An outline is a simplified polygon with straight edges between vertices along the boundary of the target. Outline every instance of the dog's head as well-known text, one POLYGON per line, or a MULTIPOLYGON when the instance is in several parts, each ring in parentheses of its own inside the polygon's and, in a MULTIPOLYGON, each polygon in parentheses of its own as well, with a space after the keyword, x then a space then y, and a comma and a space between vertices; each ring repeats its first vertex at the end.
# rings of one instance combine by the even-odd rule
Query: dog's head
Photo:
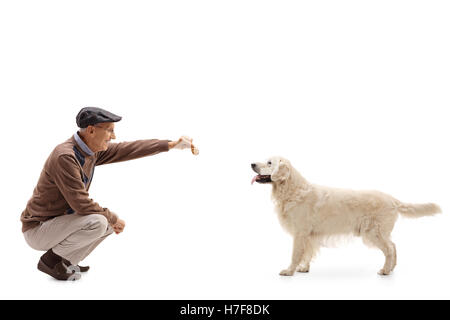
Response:
POLYGON ((258 174, 252 180, 252 185, 254 182, 263 183, 271 183, 276 182, 283 181, 289 178, 291 170, 291 166, 288 160, 280 157, 271 157, 264 163, 252 163, 251 168, 258 174))

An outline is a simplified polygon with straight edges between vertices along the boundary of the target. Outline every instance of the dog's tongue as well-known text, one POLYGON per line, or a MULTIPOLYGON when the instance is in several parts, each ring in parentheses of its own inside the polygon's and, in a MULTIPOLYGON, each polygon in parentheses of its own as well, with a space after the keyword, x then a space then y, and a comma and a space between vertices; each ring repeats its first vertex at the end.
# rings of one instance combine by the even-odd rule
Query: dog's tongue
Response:
POLYGON ((254 185, 252 184, 256 181, 257 177, 258 176, 254 176, 252 179, 251 184, 254 185))

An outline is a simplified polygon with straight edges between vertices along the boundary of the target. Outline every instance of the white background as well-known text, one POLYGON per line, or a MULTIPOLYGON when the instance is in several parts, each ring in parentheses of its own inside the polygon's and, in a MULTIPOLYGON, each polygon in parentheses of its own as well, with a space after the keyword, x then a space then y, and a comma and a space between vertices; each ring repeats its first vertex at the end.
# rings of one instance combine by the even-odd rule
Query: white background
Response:
POLYGON ((450 101, 450 4, 446 1, 122 1, 13 1, 0 2, 0 78, 2 197, 1 264, 0 298, 51 298, 226 299, 378 299, 449 298, 450 276, 448 198, 450 171, 448 112, 450 101), (198 157, 179 149, 147 158, 97 168, 89 194, 96 201, 114 211, 128 223, 124 233, 107 238, 84 262, 92 268, 78 283, 60 283, 35 269, 41 252, 30 249, 23 239, 19 218, 35 186, 45 160, 54 147, 76 132, 75 116, 83 106, 100 106, 124 117, 116 126, 117 142, 148 138, 175 139, 182 135, 191 135, 201 151, 198 157), (382 190, 405 202, 437 202, 443 209, 443 215, 411 220, 400 218, 392 235, 398 251, 398 265, 391 277, 377 276, 385 258, 380 251, 366 248, 359 239, 345 241, 335 248, 324 248, 311 266, 311 273, 285 278, 277 274, 290 264, 291 239, 279 226, 270 198, 270 185, 249 185, 253 175, 249 163, 263 160, 272 155, 286 156, 310 182, 336 187, 382 190))

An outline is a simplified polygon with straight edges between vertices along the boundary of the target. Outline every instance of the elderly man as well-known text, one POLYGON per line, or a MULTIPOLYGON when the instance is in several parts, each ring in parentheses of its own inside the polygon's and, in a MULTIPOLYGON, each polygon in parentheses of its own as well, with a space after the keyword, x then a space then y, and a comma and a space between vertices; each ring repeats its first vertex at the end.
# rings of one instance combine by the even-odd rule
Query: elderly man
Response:
POLYGON ((38 263, 38 269, 59 280, 78 280, 81 276, 80 272, 85 272, 90 268, 78 266, 78 263, 88 256, 105 238, 114 232, 118 234, 124 230, 125 222, 109 209, 102 207, 91 199, 88 192, 93 176, 95 166, 134 159, 167 151, 173 148, 182 149, 192 147, 192 139, 182 137, 176 141, 152 139, 118 143, 109 143, 116 138, 114 131, 114 123, 120 121, 121 117, 100 108, 88 107, 80 110, 76 118, 79 131, 66 141, 56 147, 47 159, 34 192, 21 216, 22 228, 26 242, 34 249, 45 251, 38 263))

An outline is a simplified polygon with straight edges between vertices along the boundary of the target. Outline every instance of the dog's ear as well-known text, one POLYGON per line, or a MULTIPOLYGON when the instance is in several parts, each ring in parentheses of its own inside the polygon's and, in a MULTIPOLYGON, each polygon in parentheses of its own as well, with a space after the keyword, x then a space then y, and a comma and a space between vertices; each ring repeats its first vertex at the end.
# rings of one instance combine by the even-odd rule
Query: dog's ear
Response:
POLYGON ((274 181, 285 180, 289 177, 290 173, 289 163, 288 165, 284 160, 280 160, 277 167, 272 173, 271 176, 271 180, 274 181))

